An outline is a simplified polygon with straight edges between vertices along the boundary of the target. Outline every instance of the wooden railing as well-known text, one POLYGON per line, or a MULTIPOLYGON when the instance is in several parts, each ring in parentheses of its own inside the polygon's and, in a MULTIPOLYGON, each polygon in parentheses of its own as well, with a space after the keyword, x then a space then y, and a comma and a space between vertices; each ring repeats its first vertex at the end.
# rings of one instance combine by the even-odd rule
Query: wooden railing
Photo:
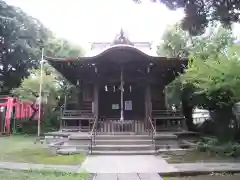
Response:
POLYGON ((149 130, 149 135, 151 135, 152 143, 154 145, 155 145, 154 141, 154 137, 156 134, 156 129, 152 121, 151 117, 148 117, 148 121, 150 125, 149 130))
POLYGON ((175 130, 186 129, 185 120, 184 116, 182 112, 183 111, 177 110, 153 110, 152 113, 152 120, 154 121, 155 125, 157 131, 166 130, 175 130))
POLYGON ((92 129, 90 133, 90 137, 89 135, 91 143, 90 146, 90 151, 92 155, 92 153, 93 143, 95 146, 96 142, 95 140, 96 140, 97 127, 98 119, 96 116, 93 124, 92 129))
POLYGON ((60 116, 61 122, 61 130, 64 131, 86 131, 90 132, 93 124, 93 122, 95 119, 95 118, 91 110, 66 110, 62 109, 60 116), (80 121, 74 125, 74 123, 70 123, 73 121, 80 121))
MULTIPOLYGON (((150 116, 151 120, 151 123, 149 124, 150 121, 147 118, 146 120, 142 119, 128 120, 120 121, 119 118, 105 118, 103 117, 98 119, 97 123, 95 126, 94 123, 95 122, 95 118, 91 110, 62 110, 61 115, 61 119, 64 120, 71 120, 88 121, 88 125, 89 133, 94 125, 94 132, 95 131, 101 133, 105 133, 114 134, 126 132, 137 133, 142 133, 147 132, 151 133, 154 126, 155 130, 155 131, 168 130, 185 129, 186 125, 185 124, 185 119, 181 111, 179 110, 173 111, 175 110, 154 110, 152 111, 152 115, 150 116)), ((79 124, 78 128, 83 129, 83 125, 81 128, 79 124)))
POLYGON ((115 119, 102 119, 104 118, 98 120, 98 122, 97 131, 100 133, 112 134, 125 133, 140 133, 147 132, 146 123, 143 119, 141 120, 126 120, 120 121, 119 119, 113 120, 115 119))
POLYGON ((172 118, 177 119, 175 118, 180 118, 184 117, 182 111, 180 110, 152 110, 152 117, 165 118, 172 118))
POLYGON ((91 110, 62 110, 61 113, 61 119, 94 119, 94 118, 93 114, 91 110))

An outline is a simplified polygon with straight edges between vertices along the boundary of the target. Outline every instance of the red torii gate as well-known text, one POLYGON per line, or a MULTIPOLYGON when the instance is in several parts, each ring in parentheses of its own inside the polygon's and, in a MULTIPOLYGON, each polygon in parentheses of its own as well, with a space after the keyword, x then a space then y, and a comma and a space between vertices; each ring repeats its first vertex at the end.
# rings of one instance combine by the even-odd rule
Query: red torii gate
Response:
MULTIPOLYGON (((29 118, 33 116, 32 120, 38 120, 38 113, 36 113, 33 117, 34 109, 38 109, 38 105, 33 103, 29 102, 20 101, 18 98, 14 97, 7 96, 5 97, 1 97, 0 99, 1 101, 0 106, 2 114, 4 111, 5 113, 4 117, 1 116, 0 119, 0 133, 4 133, 9 134, 11 133, 11 118, 13 118, 16 120, 29 120, 29 118), (14 113, 14 109, 15 107, 15 111, 14 113)), ((43 117, 41 114, 41 121, 43 120, 42 117, 43 117)), ((43 114, 43 111, 40 113, 43 114)))

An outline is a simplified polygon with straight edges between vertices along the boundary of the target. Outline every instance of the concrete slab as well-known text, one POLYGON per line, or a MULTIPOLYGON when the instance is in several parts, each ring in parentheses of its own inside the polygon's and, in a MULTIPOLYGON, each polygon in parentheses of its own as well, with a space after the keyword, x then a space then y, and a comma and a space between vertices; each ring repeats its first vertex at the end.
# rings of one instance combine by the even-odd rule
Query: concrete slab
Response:
POLYGON ((118 180, 140 180, 139 176, 137 175, 139 174, 133 173, 126 173, 122 174, 118 174, 118 180))
POLYGON ((183 163, 181 164, 172 164, 178 171, 180 173, 188 173, 192 174, 197 173, 203 173, 220 172, 240 172, 240 163, 183 163))
POLYGON ((94 156, 92 155, 87 157, 85 161, 83 162, 79 172, 100 173, 155 173, 162 172, 166 173, 171 172, 176 172, 177 170, 175 167, 169 164, 162 158, 158 156, 150 155, 145 155, 117 156, 112 155, 108 156, 94 156))
POLYGON ((120 173, 121 174, 113 173, 115 174, 109 173, 105 173, 101 174, 97 174, 94 178, 94 180, 162 180, 162 179, 159 175, 155 173, 154 174, 150 173, 152 174, 144 173, 146 174, 129 173, 122 174, 120 173))
POLYGON ((158 175, 160 174, 154 173, 142 173, 138 174, 140 180, 162 180, 162 178, 158 175))
POLYGON ((117 174, 107 174, 103 173, 105 174, 97 174, 94 178, 94 180, 118 180, 118 178, 117 174))

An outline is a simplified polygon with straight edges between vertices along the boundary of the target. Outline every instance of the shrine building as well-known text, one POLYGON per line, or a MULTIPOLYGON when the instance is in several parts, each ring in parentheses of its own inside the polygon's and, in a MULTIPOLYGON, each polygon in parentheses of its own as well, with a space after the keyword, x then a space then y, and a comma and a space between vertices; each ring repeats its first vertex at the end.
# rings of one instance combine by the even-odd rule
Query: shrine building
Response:
POLYGON ((152 54, 151 43, 147 42, 131 42, 121 29, 121 31, 112 42, 106 43, 92 43, 91 47, 91 51, 87 53, 87 56, 71 58, 44 57, 60 74, 79 89, 78 94, 72 98, 67 97, 63 106, 61 114, 62 128, 77 129, 80 131, 87 131, 91 132, 94 129, 99 132, 106 133, 119 133, 123 132, 140 133, 148 132, 151 129, 156 131, 169 130, 180 130, 185 128, 184 117, 179 109, 173 110, 168 108, 166 100, 165 87, 181 73, 183 73, 188 63, 187 59, 161 57, 152 54))

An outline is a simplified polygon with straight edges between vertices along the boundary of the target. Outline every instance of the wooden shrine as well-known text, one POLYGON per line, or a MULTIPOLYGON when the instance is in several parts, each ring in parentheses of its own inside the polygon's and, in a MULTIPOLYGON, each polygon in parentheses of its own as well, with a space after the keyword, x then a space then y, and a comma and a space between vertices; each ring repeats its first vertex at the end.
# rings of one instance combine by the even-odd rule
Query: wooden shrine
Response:
POLYGON ((68 103, 63 107, 61 118, 64 122, 64 126, 71 127, 87 128, 90 132, 95 121, 100 132, 119 132, 117 131, 143 132, 149 128, 149 120, 157 130, 170 128, 176 125, 178 128, 184 126, 182 122, 184 119, 180 110, 172 111, 166 107, 165 94, 164 90, 166 85, 173 81, 179 73, 183 73, 188 61, 187 59, 171 58, 152 56, 145 53, 138 48, 125 36, 123 30, 120 33, 109 46, 94 56, 72 58, 61 58, 45 57, 54 68, 60 73, 70 82, 79 88, 79 92, 78 97, 74 98, 76 102, 68 103), (119 124, 125 124, 120 126, 119 124))

